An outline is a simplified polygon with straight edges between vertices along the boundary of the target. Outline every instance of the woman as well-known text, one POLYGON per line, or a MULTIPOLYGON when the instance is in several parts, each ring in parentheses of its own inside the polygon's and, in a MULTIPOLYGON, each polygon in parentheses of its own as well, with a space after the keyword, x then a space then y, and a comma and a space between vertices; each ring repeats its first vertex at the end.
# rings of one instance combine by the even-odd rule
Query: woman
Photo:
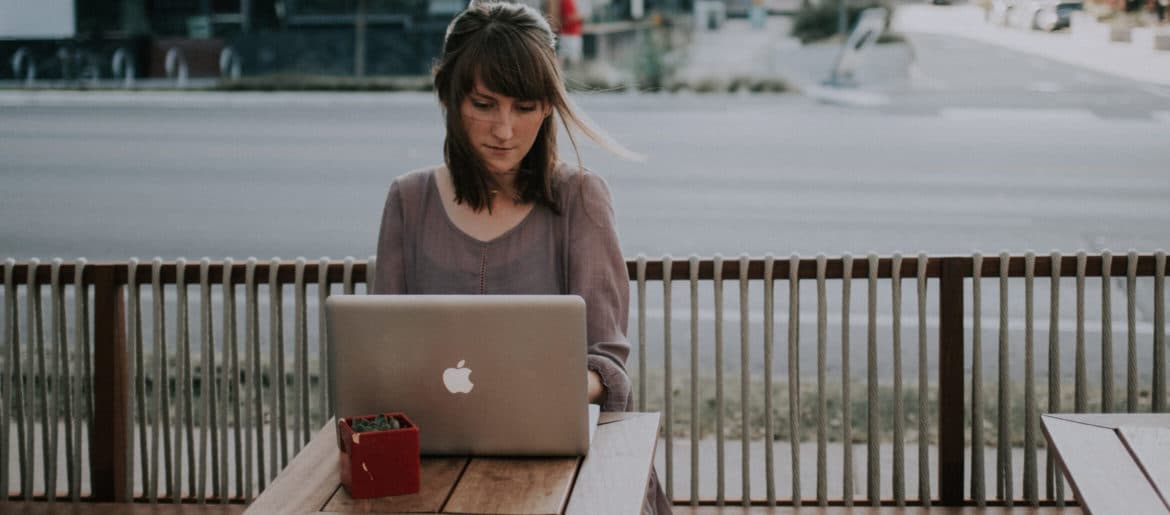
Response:
MULTIPOLYGON (((589 402, 599 403, 604 411, 625 411, 631 407, 632 395, 625 364, 630 349, 626 338, 629 280, 616 233, 609 192, 604 180, 578 166, 570 166, 557 159, 555 112, 573 142, 570 124, 604 147, 621 155, 632 155, 591 126, 568 100, 555 52, 555 38, 547 21, 535 9, 519 4, 476 1, 450 23, 434 76, 434 87, 447 120, 443 166, 411 172, 394 180, 388 193, 379 236, 374 293, 385 294, 576 294, 587 302, 587 374, 589 402)), ((652 476, 644 512, 670 513, 670 506, 652 476)))

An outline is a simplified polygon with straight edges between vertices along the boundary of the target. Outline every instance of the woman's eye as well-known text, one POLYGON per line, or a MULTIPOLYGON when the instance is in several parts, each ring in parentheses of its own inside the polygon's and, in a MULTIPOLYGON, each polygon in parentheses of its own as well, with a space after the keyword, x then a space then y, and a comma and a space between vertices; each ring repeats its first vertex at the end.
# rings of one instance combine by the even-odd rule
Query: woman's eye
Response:
POLYGON ((531 112, 536 110, 538 108, 534 105, 517 105, 516 109, 522 112, 531 112))
POLYGON ((474 108, 481 110, 486 110, 491 107, 490 106, 489 104, 481 102, 477 102, 473 101, 472 104, 474 108))

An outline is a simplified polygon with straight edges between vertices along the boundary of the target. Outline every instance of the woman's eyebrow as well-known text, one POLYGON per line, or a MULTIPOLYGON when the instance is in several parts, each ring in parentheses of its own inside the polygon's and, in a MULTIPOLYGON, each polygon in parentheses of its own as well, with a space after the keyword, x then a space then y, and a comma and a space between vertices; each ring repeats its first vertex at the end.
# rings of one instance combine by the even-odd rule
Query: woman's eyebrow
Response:
POLYGON ((497 98, 493 95, 485 93, 477 89, 471 91, 471 95, 478 97, 483 100, 497 101, 497 98))

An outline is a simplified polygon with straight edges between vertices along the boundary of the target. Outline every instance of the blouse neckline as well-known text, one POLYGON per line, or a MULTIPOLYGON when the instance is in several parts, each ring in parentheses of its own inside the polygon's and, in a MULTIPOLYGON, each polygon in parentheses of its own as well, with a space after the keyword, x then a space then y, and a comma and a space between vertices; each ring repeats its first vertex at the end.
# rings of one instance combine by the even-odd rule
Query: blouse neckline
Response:
POLYGON ((515 233, 531 219, 539 206, 533 206, 525 216, 518 222, 500 234, 493 238, 486 240, 482 240, 469 234, 455 224, 442 201, 442 197, 437 184, 437 177, 438 167, 431 171, 428 181, 428 188, 438 204, 438 208, 447 224, 450 229, 464 238, 478 245, 488 245, 505 239, 515 233))

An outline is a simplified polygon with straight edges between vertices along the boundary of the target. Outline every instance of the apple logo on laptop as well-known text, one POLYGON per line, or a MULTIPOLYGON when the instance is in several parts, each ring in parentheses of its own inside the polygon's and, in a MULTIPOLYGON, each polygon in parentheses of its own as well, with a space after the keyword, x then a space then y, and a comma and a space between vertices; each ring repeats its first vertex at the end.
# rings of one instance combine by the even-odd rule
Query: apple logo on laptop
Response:
POLYGON ((468 368, 463 368, 465 364, 465 360, 460 360, 455 368, 446 368, 443 374, 443 383, 450 393, 469 393, 473 388, 474 384, 470 381, 469 376, 472 370, 468 368))

